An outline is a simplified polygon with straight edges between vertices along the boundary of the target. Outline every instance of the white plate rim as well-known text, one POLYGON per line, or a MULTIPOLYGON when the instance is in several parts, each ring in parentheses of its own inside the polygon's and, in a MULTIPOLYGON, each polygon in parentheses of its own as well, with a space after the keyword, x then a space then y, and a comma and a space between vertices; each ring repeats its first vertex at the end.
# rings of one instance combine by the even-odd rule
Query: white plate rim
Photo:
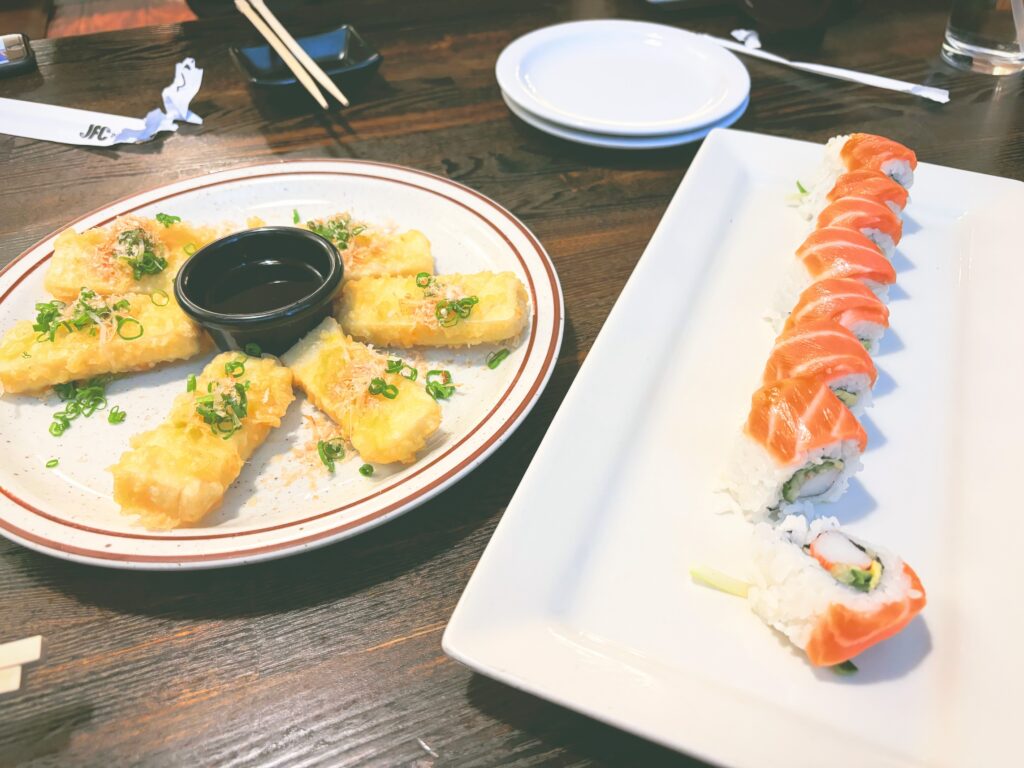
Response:
POLYGON ((572 129, 553 123, 531 113, 522 105, 515 102, 510 95, 502 90, 502 97, 510 111, 518 118, 535 129, 564 140, 602 148, 632 150, 670 148, 702 140, 715 128, 725 128, 731 126, 744 115, 749 105, 749 96, 743 100, 738 109, 719 121, 695 130, 674 135, 643 137, 618 137, 607 134, 599 134, 572 129))
POLYGON ((536 236, 506 208, 470 187, 432 173, 387 162, 346 159, 320 159, 251 164, 164 184, 121 198, 74 219, 22 252, 0 271, 0 304, 16 291, 23 280, 52 255, 55 237, 69 227, 90 228, 122 214, 195 190, 249 179, 310 174, 356 175, 404 185, 441 197, 471 212, 491 226, 515 252, 527 274, 533 320, 522 364, 504 395, 462 439, 416 473, 341 508, 322 512, 314 516, 318 520, 408 485, 414 492, 335 528, 274 543, 198 555, 138 555, 110 550, 101 543, 107 537, 122 539, 166 540, 170 546, 193 538, 238 541, 274 529, 298 526, 310 518, 262 529, 170 538, 151 532, 130 533, 96 530, 61 519, 59 512, 42 510, 20 499, 11 489, 0 487, 0 534, 30 549, 67 560, 106 567, 142 570, 194 570, 232 566, 278 558, 337 542, 380 525, 424 503, 463 478, 487 458, 515 431, 532 409, 548 383, 558 357, 564 330, 564 299, 555 266, 536 236), (47 527, 82 532, 93 538, 95 546, 82 546, 11 520, 14 513, 26 513, 46 521, 47 527))
POLYGON ((751 85, 748 71, 737 56, 699 34, 675 27, 652 22, 620 19, 590 19, 559 23, 530 32, 514 40, 500 53, 495 65, 495 72, 500 88, 532 113, 552 122, 570 128, 596 133, 647 137, 676 134, 710 125, 735 111, 749 95, 751 85), (646 30, 673 37, 679 43, 694 47, 714 58, 742 84, 719 107, 715 115, 699 117, 684 117, 655 124, 649 122, 609 121, 573 115, 557 109, 535 98, 517 76, 521 61, 532 47, 567 34, 598 28, 624 27, 631 31, 646 30))

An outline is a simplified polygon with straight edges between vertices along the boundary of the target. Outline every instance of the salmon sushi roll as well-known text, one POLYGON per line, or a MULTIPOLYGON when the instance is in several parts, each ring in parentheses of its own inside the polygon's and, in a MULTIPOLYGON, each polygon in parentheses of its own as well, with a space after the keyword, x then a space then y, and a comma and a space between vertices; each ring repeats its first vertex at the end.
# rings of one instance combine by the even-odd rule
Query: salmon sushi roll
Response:
POLYGON ((856 336, 869 352, 876 353, 879 341, 889 325, 889 310, 876 294, 856 279, 826 279, 814 283, 800 295, 784 326, 784 332, 805 323, 828 319, 837 322, 856 336))
POLYGON ((866 432, 849 410, 821 378, 805 377, 778 380, 765 385, 754 394, 747 422, 733 458, 727 490, 743 512, 756 522, 775 517, 781 510, 806 502, 835 501, 845 492, 849 479, 861 466, 859 458, 867 444, 866 432))
POLYGON ((842 402, 857 415, 870 403, 871 389, 877 378, 877 370, 869 354, 857 338, 848 330, 832 320, 821 320, 806 323, 791 329, 777 339, 766 366, 763 379, 765 384, 789 378, 807 377, 825 383, 842 402))
POLYGON ((817 217, 816 226, 820 228, 829 227, 838 227, 851 229, 861 233, 878 246, 887 257, 891 258, 902 236, 902 220, 887 205, 871 198, 847 196, 839 199, 826 206, 817 217))
POLYGON ((754 529, 754 582, 746 594, 751 608, 762 620, 785 635, 814 666, 829 667, 848 662, 860 653, 903 630, 926 604, 925 590, 915 571, 896 555, 843 532, 835 518, 818 519, 809 523, 804 517, 792 515, 773 527, 763 523, 754 529))
POLYGON ((891 139, 873 134, 856 133, 854 134, 834 137, 826 145, 827 164, 836 170, 836 175, 849 171, 870 170, 879 172, 891 178, 905 188, 911 188, 917 164, 916 154, 905 146, 891 139))
POLYGON ((888 206, 897 216, 901 215, 907 204, 909 195, 906 189, 888 176, 880 172, 866 168, 844 173, 838 178, 826 197, 828 202, 832 203, 844 197, 859 197, 872 199, 888 206))
POLYGON ((796 254, 812 282, 830 279, 852 279, 860 281, 884 301, 888 295, 888 287, 896 282, 896 272, 891 263, 874 243, 858 231, 841 227, 823 227, 813 231, 797 250, 796 254))

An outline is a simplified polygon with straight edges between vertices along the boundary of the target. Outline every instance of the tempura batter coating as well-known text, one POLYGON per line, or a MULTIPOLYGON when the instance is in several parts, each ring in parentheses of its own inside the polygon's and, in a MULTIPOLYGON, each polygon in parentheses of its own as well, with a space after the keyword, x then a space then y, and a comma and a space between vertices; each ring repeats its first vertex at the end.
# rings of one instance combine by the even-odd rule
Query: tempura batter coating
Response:
POLYGON ((473 274, 437 275, 427 287, 420 287, 415 277, 393 277, 367 278, 345 283, 335 315, 344 329, 355 338, 379 346, 460 346, 502 341, 518 336, 529 318, 527 293, 523 284, 513 272, 482 272, 473 274), (452 324, 446 326, 438 316, 439 305, 474 299, 464 317, 456 315, 452 324))
POLYGON ((151 529, 168 529, 194 524, 219 505, 230 484, 236 479, 245 462, 280 422, 294 396, 291 372, 272 358, 253 358, 237 352, 219 354, 198 376, 195 391, 178 394, 166 421, 156 428, 132 437, 131 447, 110 470, 114 478, 114 498, 126 515, 138 515, 142 524, 151 529), (212 395, 219 400, 223 392, 235 397, 235 384, 246 385, 246 415, 240 419, 240 427, 226 437, 203 419, 197 408, 202 399, 212 395), (239 361, 244 362, 244 370, 237 377, 226 373, 225 365, 239 361))
POLYGON ((378 463, 413 462, 428 438, 440 426, 441 414, 439 404, 425 391, 422 380, 412 381, 396 373, 386 373, 386 356, 348 338, 333 318, 327 318, 283 356, 282 361, 291 368, 296 385, 303 390, 312 403, 337 423, 343 436, 351 442, 364 461, 378 463), (393 399, 369 393, 369 384, 376 377, 397 388, 399 394, 393 399))
POLYGON ((332 241, 339 250, 344 266, 344 280, 378 276, 415 275, 425 272, 433 275, 434 265, 430 242, 421 231, 390 232, 354 221, 348 213, 340 213, 330 217, 307 222, 305 226, 332 241))
POLYGON ((192 252, 225 233, 211 227, 195 227, 183 222, 174 222, 166 226, 154 220, 130 214, 118 218, 106 226, 93 228, 80 234, 70 227, 56 238, 52 257, 44 279, 44 287, 59 300, 71 301, 83 286, 88 286, 101 296, 135 293, 172 292, 174 278, 180 266, 189 256, 185 248, 192 252), (154 274, 137 270, 132 264, 140 264, 147 249, 153 256, 147 262, 148 269, 155 269, 156 259, 163 259, 167 265, 154 274))
MULTIPOLYGON (((129 304, 95 325, 71 332, 64 326, 58 328, 52 341, 34 329, 32 320, 20 321, 5 334, 0 344, 0 386, 8 393, 38 392, 56 384, 112 373, 147 370, 162 362, 190 358, 202 350, 205 337, 200 328, 190 321, 170 295, 165 305, 156 305, 150 295, 128 294, 116 299, 129 304), (132 318, 131 322, 122 321, 122 335, 118 335, 117 317, 132 318), (125 338, 139 334, 139 325, 143 332, 136 338, 125 338)), ((94 306, 101 302, 108 307, 116 303, 113 297, 92 300, 94 306)), ((68 305, 68 313, 76 305, 77 300, 68 305)))

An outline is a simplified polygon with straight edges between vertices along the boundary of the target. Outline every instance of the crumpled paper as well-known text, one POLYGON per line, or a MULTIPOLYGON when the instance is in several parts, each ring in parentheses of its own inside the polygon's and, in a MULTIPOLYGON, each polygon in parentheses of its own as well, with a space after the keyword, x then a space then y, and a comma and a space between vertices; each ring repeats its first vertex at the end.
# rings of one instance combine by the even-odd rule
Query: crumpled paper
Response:
POLYGON ((118 144, 145 142, 164 131, 176 131, 178 121, 202 125, 202 118, 190 110, 190 103, 200 89, 203 72, 191 57, 176 64, 174 81, 162 91, 163 108, 153 110, 141 119, 11 99, 0 98, 0 133, 41 140, 87 146, 106 147, 118 144))

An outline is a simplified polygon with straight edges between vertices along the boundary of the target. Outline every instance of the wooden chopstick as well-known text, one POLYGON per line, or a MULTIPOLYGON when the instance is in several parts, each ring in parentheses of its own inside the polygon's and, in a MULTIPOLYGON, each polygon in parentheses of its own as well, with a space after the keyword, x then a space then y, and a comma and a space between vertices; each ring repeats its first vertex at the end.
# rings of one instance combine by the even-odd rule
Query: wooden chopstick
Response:
POLYGON ((349 101, 345 95, 315 61, 308 54, 281 23, 265 4, 263 0, 248 0, 249 4, 254 8, 316 81, 344 106, 349 106, 349 101))
POLYGON ((253 25, 280 57, 296 78, 325 111, 329 109, 328 103, 309 75, 302 67, 292 53, 248 3, 244 0, 235 0, 235 6, 253 25))

